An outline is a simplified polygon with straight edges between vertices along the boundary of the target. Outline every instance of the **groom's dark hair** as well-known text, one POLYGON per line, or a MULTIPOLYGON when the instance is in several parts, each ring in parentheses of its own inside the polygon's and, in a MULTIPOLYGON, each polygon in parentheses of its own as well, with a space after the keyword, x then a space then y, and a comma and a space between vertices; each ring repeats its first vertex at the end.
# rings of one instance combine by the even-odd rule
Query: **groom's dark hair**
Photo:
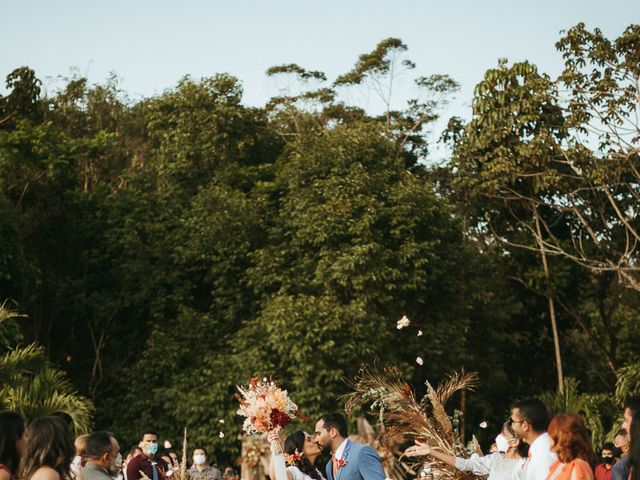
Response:
POLYGON ((340 413, 336 412, 327 414, 321 417, 325 429, 329 430, 334 427, 343 438, 347 438, 348 436, 347 422, 345 417, 340 413))

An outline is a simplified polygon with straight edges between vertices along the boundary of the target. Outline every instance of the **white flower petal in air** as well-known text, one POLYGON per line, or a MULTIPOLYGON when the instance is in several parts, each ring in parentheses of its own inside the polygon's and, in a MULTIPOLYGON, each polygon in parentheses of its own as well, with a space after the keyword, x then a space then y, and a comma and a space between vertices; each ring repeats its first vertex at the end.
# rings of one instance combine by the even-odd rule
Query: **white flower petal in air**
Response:
POLYGON ((417 364, 422 366, 424 362, 422 358, 419 355, 416 359, 416 362, 417 364))
POLYGON ((219 432, 219 438, 224 438, 224 436, 225 436, 223 432, 219 432))
POLYGON ((224 424, 225 422, 225 420, 224 419, 220 419, 219 422, 220 424, 224 424))
POLYGON ((485 429, 488 427, 488 423, 485 421, 484 421, 479 424, 479 426, 480 428, 485 429))
POLYGON ((419 330, 417 336, 419 337, 423 335, 423 331, 421 330, 419 330))
POLYGON ((405 316, 403 316, 397 323, 397 329, 399 330, 403 328, 408 327, 410 324, 410 320, 405 316))

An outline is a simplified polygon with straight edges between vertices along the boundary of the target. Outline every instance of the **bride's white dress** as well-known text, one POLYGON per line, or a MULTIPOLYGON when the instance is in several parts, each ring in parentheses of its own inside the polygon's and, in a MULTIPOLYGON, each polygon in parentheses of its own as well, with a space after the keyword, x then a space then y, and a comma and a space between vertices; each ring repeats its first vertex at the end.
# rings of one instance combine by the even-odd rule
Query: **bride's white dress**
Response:
MULTIPOLYGON (((298 467, 294 466, 287 466, 287 471, 292 474, 292 476, 293 480, 313 480, 312 478, 301 471, 298 467)), ((317 472, 320 473, 321 478, 325 479, 319 471, 317 472)))

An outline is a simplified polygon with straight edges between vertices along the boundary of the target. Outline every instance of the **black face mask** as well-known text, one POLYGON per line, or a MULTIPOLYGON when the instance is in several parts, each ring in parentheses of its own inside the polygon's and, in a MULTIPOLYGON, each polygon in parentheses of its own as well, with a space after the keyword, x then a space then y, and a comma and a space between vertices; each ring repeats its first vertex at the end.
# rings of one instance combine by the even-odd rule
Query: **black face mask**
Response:
POLYGON ((608 464, 612 464, 614 460, 614 458, 609 456, 603 456, 602 459, 603 463, 608 464))

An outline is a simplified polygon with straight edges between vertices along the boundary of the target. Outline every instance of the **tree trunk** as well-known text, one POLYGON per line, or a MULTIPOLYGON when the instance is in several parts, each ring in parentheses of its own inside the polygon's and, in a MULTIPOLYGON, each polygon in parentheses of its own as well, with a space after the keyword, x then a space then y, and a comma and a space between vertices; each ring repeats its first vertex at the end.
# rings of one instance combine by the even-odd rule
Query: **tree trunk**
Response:
POLYGON ((537 206, 533 204, 533 208, 536 230, 536 238, 538 245, 542 263, 545 282, 545 294, 547 299, 554 343, 555 357, 558 385, 558 392, 564 393, 564 381, 562 363, 557 325, 554 300, 550 285, 550 278, 546 255, 542 242, 542 237, 538 212, 537 206))

